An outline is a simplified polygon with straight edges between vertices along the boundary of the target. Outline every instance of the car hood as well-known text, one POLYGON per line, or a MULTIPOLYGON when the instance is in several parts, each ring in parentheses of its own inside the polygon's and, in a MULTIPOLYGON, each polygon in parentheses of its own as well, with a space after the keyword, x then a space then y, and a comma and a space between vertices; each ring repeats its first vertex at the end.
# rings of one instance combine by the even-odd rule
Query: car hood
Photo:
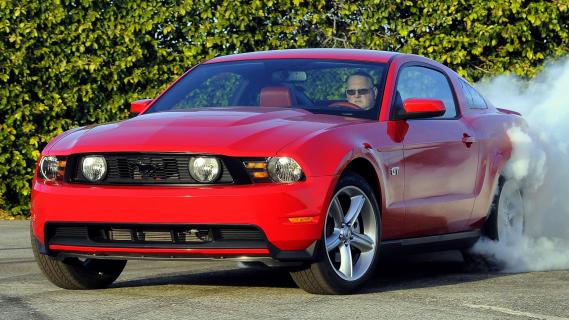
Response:
POLYGON ((256 108, 237 108, 227 109, 215 108, 186 111, 153 113, 139 116, 121 122, 85 127, 71 132, 54 142, 48 152, 50 154, 65 155, 75 153, 102 152, 182 152, 254 156, 272 156, 288 144, 305 136, 317 134, 335 127, 370 121, 348 117, 314 114, 302 109, 272 108, 256 108))

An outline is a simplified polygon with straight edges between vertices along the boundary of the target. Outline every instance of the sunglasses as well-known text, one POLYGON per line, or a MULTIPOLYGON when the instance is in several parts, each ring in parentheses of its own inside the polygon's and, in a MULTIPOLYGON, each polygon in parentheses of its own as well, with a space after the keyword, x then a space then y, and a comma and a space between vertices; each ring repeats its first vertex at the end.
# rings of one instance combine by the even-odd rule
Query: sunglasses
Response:
POLYGON ((356 93, 359 95, 366 95, 370 93, 371 89, 372 88, 364 88, 360 89, 350 89, 346 90, 346 94, 350 96, 356 95, 356 93))

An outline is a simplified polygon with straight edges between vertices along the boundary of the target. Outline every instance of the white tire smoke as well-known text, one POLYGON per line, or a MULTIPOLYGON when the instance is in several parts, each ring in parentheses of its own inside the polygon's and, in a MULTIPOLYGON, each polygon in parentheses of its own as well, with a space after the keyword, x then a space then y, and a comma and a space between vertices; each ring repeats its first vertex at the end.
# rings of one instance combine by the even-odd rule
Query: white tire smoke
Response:
POLYGON ((515 180, 522 188, 525 213, 524 235, 511 235, 508 241, 494 242, 484 238, 472 249, 477 253, 489 256, 503 264, 506 272, 518 272, 569 269, 569 149, 567 141, 569 137, 569 57, 559 61, 547 64, 544 71, 531 81, 525 81, 513 76, 505 75, 478 83, 477 87, 494 105, 522 113, 529 125, 529 129, 512 128, 507 132, 514 147, 513 154, 504 173, 506 178, 515 180))

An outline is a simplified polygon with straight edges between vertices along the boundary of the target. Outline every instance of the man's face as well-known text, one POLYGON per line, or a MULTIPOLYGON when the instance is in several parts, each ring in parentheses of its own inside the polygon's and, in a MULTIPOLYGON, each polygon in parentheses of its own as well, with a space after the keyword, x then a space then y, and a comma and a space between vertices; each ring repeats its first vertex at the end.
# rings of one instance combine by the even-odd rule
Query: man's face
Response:
POLYGON ((348 102, 356 105, 363 109, 369 109, 374 106, 376 94, 376 90, 368 77, 357 75, 353 75, 355 76, 350 76, 347 82, 347 89, 346 94, 348 102), (363 93, 362 91, 367 91, 367 93, 363 93))

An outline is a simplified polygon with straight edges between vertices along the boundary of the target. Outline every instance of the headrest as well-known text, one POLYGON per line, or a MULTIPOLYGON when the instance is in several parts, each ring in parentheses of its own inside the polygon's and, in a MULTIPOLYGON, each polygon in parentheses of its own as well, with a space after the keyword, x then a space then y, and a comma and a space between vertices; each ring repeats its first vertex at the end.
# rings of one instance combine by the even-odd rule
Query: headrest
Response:
POLYGON ((289 107, 293 106, 293 101, 290 88, 283 86, 278 87, 265 87, 261 89, 260 96, 260 106, 267 107, 289 107))

